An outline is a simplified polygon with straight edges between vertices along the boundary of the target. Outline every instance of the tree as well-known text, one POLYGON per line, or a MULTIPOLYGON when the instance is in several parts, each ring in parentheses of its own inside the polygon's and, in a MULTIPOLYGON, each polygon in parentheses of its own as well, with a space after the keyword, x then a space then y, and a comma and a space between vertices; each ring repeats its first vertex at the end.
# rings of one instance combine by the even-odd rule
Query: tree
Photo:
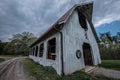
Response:
POLYGON ((24 32, 23 33, 19 33, 14 35, 13 36, 10 40, 10 43, 7 44, 5 48, 5 49, 8 55, 9 54, 17 54, 22 55, 20 54, 24 55, 28 55, 29 47, 37 38, 32 34, 34 33, 24 32))
POLYGON ((100 38, 101 42, 103 42, 105 44, 109 44, 113 42, 113 40, 111 36, 110 32, 105 32, 107 33, 100 33, 100 38))
POLYGON ((101 54, 101 57, 102 59, 116 59, 117 60, 117 59, 120 59, 120 42, 119 42, 120 41, 120 32, 117 33, 117 35, 114 36, 111 36, 110 32, 102 33, 100 34, 100 40, 101 40, 101 43, 99 44, 100 54, 101 54), (100 44, 103 43, 103 44, 100 44), (113 43, 113 42, 115 42, 113 43), (114 44, 115 43, 115 44, 114 44))
POLYGON ((2 42, 0 39, 0 55, 2 55, 6 52, 4 52, 4 48, 8 42, 2 42))
POLYGON ((117 32, 116 39, 116 43, 120 43, 120 32, 117 32))
POLYGON ((0 54, 3 54, 3 47, 1 39, 0 42, 0 54))

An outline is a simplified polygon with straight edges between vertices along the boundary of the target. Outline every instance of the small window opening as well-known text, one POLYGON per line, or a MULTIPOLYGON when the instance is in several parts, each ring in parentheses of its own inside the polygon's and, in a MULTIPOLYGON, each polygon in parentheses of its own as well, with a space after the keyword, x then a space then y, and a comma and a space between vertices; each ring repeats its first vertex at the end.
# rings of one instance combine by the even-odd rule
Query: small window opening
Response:
POLYGON ((32 48, 32 55, 34 55, 34 48, 32 48))
POLYGON ((36 46, 35 55, 36 57, 38 53, 38 46, 36 46))
POLYGON ((55 60, 56 56, 55 51, 56 53, 56 38, 54 38, 48 41, 48 54, 47 58, 50 59, 55 60))
POLYGON ((33 48, 33 57, 35 54, 35 48, 33 48))
POLYGON ((30 50, 30 55, 32 55, 32 47, 30 50))
POLYGON ((85 29, 85 32, 88 28, 87 27, 86 17, 84 16, 85 15, 80 12, 78 12, 79 20, 79 24, 80 22, 81 27, 85 29))
POLYGON ((44 46, 43 42, 40 46, 39 51, 39 57, 42 57, 43 55, 44 50, 44 46))

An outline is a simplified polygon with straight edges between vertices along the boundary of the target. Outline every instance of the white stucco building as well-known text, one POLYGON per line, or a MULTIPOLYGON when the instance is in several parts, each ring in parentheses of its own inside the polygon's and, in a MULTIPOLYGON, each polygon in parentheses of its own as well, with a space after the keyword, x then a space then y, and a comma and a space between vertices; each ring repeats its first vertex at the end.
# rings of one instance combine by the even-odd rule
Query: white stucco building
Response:
POLYGON ((66 13, 55 23, 41 36, 29 47, 31 47, 29 57, 40 64, 44 66, 52 66, 56 71, 59 75, 65 74, 66 75, 72 73, 81 69, 85 68, 86 65, 96 65, 101 63, 101 61, 98 47, 97 43, 98 39, 93 25, 92 22, 92 18, 93 2, 89 2, 91 3, 79 4, 78 4, 74 6, 66 13))

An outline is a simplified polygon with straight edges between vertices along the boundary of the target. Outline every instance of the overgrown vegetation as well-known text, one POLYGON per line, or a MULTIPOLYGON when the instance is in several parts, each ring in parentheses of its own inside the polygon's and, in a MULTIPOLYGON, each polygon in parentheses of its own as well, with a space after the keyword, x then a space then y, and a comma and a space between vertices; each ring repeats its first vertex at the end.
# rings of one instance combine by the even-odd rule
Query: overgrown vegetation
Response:
POLYGON ((4 58, 0 58, 0 63, 4 61, 6 60, 4 58))
POLYGON ((102 62, 99 66, 106 68, 114 69, 119 70, 120 70, 120 60, 102 60, 102 62))
POLYGON ((29 76, 32 76, 30 77, 31 79, 32 80, 80 80, 78 79, 85 80, 94 80, 91 76, 86 74, 83 72, 81 72, 79 71, 70 76, 65 76, 61 77, 58 75, 57 74, 55 70, 51 67, 44 67, 35 62, 34 62, 30 59, 25 59, 24 62, 24 68, 29 76))
POLYGON ((29 50, 29 46, 37 39, 33 34, 34 33, 24 32, 22 33, 15 34, 12 36, 13 37, 9 39, 9 42, 2 42, 0 39, 0 55, 28 55, 29 50))
POLYGON ((102 61, 103 60, 120 60, 120 43, 116 44, 109 44, 106 48, 106 45, 102 44, 99 45, 100 53, 102 61))
POLYGON ((34 62, 30 59, 25 59, 24 62, 24 69, 25 69, 27 73, 30 77, 32 80, 55 80, 60 76, 56 75, 56 74, 55 70, 53 68, 49 67, 44 67, 40 65, 39 64, 34 62))
POLYGON ((57 74, 55 70, 51 67, 44 67, 35 62, 30 59, 25 59, 24 62, 24 69, 26 73, 27 73, 31 80, 115 80, 117 79, 112 79, 101 76, 94 77, 87 74, 83 72, 79 71, 76 72, 68 76, 62 76, 62 77, 58 75, 57 74))
POLYGON ((113 60, 111 59, 115 60, 119 60, 120 58, 120 31, 119 33, 118 31, 116 36, 111 36, 110 32, 105 32, 107 33, 101 33, 100 36, 100 41, 99 45, 100 53, 102 60, 113 60))

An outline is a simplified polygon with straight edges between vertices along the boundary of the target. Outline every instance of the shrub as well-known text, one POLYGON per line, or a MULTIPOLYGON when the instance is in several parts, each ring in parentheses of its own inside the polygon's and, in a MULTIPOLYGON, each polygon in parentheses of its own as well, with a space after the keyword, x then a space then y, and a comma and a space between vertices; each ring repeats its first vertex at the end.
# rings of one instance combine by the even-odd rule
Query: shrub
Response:
POLYGON ((105 45, 101 44, 99 44, 100 54, 101 55, 101 59, 108 60, 114 59, 115 60, 119 60, 120 58, 120 44, 109 44, 107 48, 105 45))

